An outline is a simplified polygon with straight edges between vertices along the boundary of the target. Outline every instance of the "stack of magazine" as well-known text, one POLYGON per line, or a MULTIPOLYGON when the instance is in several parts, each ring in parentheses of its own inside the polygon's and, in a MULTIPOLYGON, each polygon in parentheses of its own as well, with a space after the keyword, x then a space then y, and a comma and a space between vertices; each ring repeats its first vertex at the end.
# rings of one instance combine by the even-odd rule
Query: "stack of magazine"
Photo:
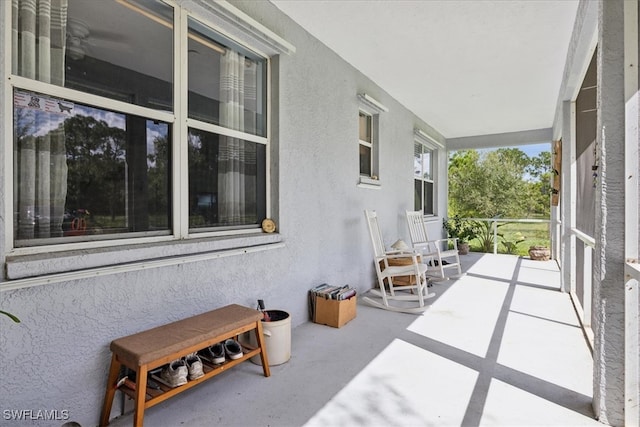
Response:
POLYGON ((342 300, 348 300, 356 295, 356 290, 350 287, 350 285, 337 286, 333 286, 325 283, 325 284, 320 285, 313 288, 309 291, 309 311, 312 320, 314 317, 317 298, 321 298, 341 301, 342 300))

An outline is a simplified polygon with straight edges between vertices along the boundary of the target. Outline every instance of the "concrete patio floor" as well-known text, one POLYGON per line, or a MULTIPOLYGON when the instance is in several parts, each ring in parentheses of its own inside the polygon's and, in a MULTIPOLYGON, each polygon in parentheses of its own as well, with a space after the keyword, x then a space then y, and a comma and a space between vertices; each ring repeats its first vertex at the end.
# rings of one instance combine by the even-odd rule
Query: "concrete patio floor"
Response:
MULTIPOLYGON (((358 317, 340 329, 309 323, 302 324, 292 331, 292 357, 288 362, 271 368, 271 377, 265 379, 260 366, 247 362, 145 412, 145 422, 147 426, 391 426, 574 426, 603 425, 595 421, 591 406, 592 392, 592 358, 568 294, 559 292, 559 271, 555 262, 533 261, 515 256, 472 253, 463 257, 465 276, 457 280, 438 282, 431 288, 438 296, 429 300, 430 308, 421 315, 394 313, 358 303, 358 317)), ((128 426, 132 424, 129 401, 124 416, 112 420, 111 426, 128 426)))

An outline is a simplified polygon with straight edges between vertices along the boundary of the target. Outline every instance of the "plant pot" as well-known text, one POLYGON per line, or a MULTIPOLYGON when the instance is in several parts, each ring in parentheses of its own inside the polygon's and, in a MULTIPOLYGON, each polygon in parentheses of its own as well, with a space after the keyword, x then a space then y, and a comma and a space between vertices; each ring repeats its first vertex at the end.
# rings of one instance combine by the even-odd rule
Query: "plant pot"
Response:
POLYGON ((458 251, 459 255, 465 255, 469 253, 469 244, 467 243, 458 243, 458 251))
POLYGON ((528 252, 531 260, 537 260, 546 261, 550 260, 550 249, 546 247, 542 246, 531 246, 528 252))

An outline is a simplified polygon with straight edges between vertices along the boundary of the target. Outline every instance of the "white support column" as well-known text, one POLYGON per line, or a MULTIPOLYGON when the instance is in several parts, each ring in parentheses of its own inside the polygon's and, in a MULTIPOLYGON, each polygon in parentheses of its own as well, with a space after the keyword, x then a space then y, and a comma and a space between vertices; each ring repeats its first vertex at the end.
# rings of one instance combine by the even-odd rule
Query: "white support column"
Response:
POLYGON ((576 275, 575 256, 575 250, 576 240, 572 232, 576 222, 576 189, 577 185, 576 176, 575 122, 576 124, 575 103, 571 101, 564 101, 563 106, 563 129, 561 187, 561 214, 562 242, 561 246, 562 272, 562 291, 575 294, 575 279, 576 275))
POLYGON ((592 313, 592 307, 593 303, 592 299, 593 291, 592 293, 593 286, 591 274, 587 274, 586 272, 592 272, 594 249, 582 242, 580 243, 584 248, 584 252, 583 268, 585 272, 583 277, 583 283, 584 295, 583 299, 584 303, 583 310, 583 327, 587 330, 587 334, 592 331, 591 325, 592 313))
MULTIPOLYGON (((624 24, 625 132, 625 174, 626 178, 625 199, 625 258, 629 263, 637 264, 639 253, 639 196, 638 180, 639 166, 639 152, 638 147, 640 143, 639 127, 640 115, 639 99, 638 50, 639 46, 638 17, 638 3, 634 1, 626 1, 624 7, 624 24)), ((627 275, 625 281, 625 426, 640 426, 640 371, 639 314, 640 294, 637 280, 627 275)))
POLYGON ((595 240, 593 290, 594 372, 594 384, 593 403, 595 414, 601 422, 615 426, 624 425, 625 320, 624 315, 624 264, 625 182, 624 158, 625 150, 624 89, 624 1, 598 1, 598 55, 597 62, 598 72, 596 156, 598 163, 596 190, 595 240))

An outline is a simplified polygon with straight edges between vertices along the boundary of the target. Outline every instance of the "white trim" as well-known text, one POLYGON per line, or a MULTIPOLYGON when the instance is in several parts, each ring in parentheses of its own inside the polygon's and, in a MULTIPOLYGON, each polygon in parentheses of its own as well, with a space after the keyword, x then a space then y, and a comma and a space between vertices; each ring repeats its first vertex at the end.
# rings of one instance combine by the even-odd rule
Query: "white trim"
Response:
MULTIPOLYGON (((235 40, 239 30, 245 38, 250 37, 252 40, 244 40, 244 44, 252 45, 257 43, 265 48, 267 55, 285 54, 290 55, 296 52, 296 47, 248 15, 224 0, 192 0, 190 1, 185 1, 181 6, 190 11, 191 16, 201 16, 205 17, 213 14, 218 20, 217 24, 226 36, 235 40), (204 15, 196 13, 198 9, 207 12, 204 15)), ((205 21, 211 21, 210 18, 205 21)))
MULTIPOLYGON (((187 119, 176 120, 174 128, 172 142, 172 192, 171 197, 173 218, 172 222, 174 235, 178 238, 188 237, 189 233, 188 227, 189 213, 188 176, 188 128, 187 119)), ((174 57, 174 69, 176 73, 174 88, 174 105, 176 116, 181 118, 188 117, 188 96, 182 96, 188 93, 188 61, 181 61, 188 53, 188 13, 179 7, 175 7, 174 12, 175 29, 174 34, 174 49, 176 49, 174 57)))
POLYGON ((510 132, 498 134, 492 134, 472 136, 453 138, 447 139, 446 144, 449 151, 457 150, 519 146, 524 145, 547 143, 551 144, 553 132, 551 128, 538 129, 522 131, 510 132))
POLYGON ((361 93, 363 94, 358 94, 358 99, 361 106, 361 110, 372 115, 378 114, 389 111, 387 107, 366 93, 361 93))
POLYGON ((571 233, 574 235, 586 245, 584 246, 592 247, 590 248, 595 248, 595 238, 590 236, 576 228, 571 228, 571 233))
POLYGON ((625 212, 624 221, 625 241, 624 256, 627 261, 625 265, 625 303, 624 314, 625 322, 624 335, 625 341, 624 378, 624 408, 625 426, 637 426, 640 421, 640 362, 639 357, 640 341, 639 337, 640 301, 640 293, 638 281, 640 277, 640 268, 637 263, 639 255, 638 227, 639 186, 638 173, 640 169, 638 144, 640 140, 639 120, 640 104, 638 65, 640 60, 638 53, 638 3, 626 1, 624 5, 624 63, 625 117, 625 148, 624 152, 625 162, 625 212))
POLYGON ((271 58, 267 58, 266 67, 266 89, 265 93, 266 99, 266 132, 268 144, 265 151, 265 190, 266 218, 271 218, 277 221, 279 218, 272 218, 271 199, 272 185, 271 178, 272 164, 271 149, 273 140, 272 139, 272 116, 273 112, 272 105, 272 95, 271 91, 272 85, 271 58))
POLYGON ((444 144, 443 144, 438 141, 433 137, 422 130, 414 127, 414 138, 418 140, 419 142, 428 146, 432 146, 432 148, 437 149, 436 147, 443 149, 445 148, 444 144))
POLYGON ((576 258, 576 235, 571 231, 576 228, 577 208, 577 179, 576 146, 576 104, 574 100, 569 103, 569 110, 570 120, 568 126, 570 129, 568 141, 565 141, 563 136, 562 172, 564 176, 561 185, 563 192, 562 197, 564 201, 565 213, 563 220, 563 224, 568 242, 568 246, 565 250, 565 257, 564 261, 569 263, 567 274, 569 278, 569 287, 564 289, 569 289, 574 292, 576 291, 576 277, 577 273, 576 258))
POLYGON ((594 333, 590 325, 584 324, 584 312, 581 306, 579 298, 575 291, 571 291, 569 294, 572 303, 576 312, 579 321, 585 335, 587 339, 587 343, 592 353, 593 352, 594 344, 594 333))
POLYGON ((228 128, 194 119, 187 118, 186 121, 187 127, 227 136, 261 144, 268 145, 268 138, 228 128))
MULTIPOLYGON (((170 123, 174 123, 176 117, 173 111, 154 109, 126 102, 73 89, 26 78, 19 76, 9 76, 8 80, 11 87, 19 90, 30 91, 34 91, 46 95, 60 98, 92 107, 96 107, 106 109, 120 113, 135 115, 154 120, 158 120, 170 123)), ((12 101, 10 105, 14 105, 12 101)))
MULTIPOLYGON (((1 15, 4 19, 0 21, 2 34, 0 38, 4 40, 3 51, 2 81, 0 82, 4 96, 0 100, 3 104, 0 108, 0 114, 4 119, 2 122, 3 127, 2 136, 4 144, 4 164, 3 183, 1 184, 4 189, 4 210, 3 214, 4 230, 3 238, 4 242, 0 243, 0 247, 6 252, 12 248, 14 239, 13 220, 13 198, 14 196, 13 187, 13 91, 9 85, 5 84, 5 80, 11 75, 12 65, 12 24, 11 20, 12 14, 12 2, 6 1, 1 3, 0 7, 4 8, 1 15)), ((1 272, 0 277, 4 277, 1 272)))
POLYGON ((62 282, 92 278, 135 271, 171 266, 203 261, 218 259, 226 257, 247 254, 286 247, 283 242, 270 244, 204 253, 193 255, 187 255, 161 259, 137 262, 126 264, 116 265, 105 267, 94 268, 78 271, 53 274, 37 277, 0 282, 0 292, 62 282))
POLYGON ((625 281, 631 280, 635 280, 640 282, 640 260, 627 260, 625 264, 625 281))
POLYGON ((381 187, 381 183, 379 180, 364 176, 360 176, 359 179, 357 186, 362 188, 375 189, 380 189, 381 187))

